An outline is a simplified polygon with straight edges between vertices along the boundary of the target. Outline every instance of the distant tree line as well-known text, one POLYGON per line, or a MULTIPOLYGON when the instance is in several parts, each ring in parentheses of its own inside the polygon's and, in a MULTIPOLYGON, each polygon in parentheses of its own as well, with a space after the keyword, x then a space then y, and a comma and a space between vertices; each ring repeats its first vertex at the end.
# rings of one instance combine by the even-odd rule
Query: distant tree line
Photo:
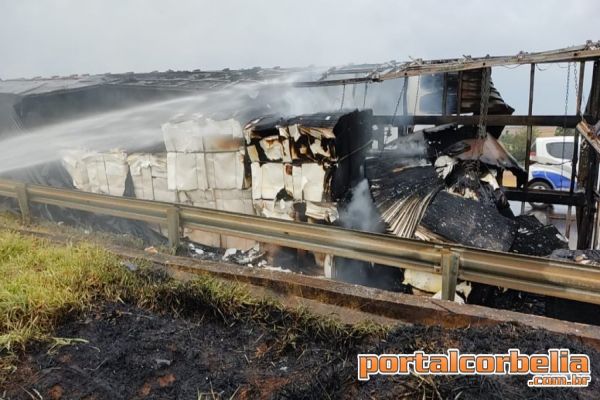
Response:
MULTIPOLYGON (((513 131, 505 132, 500 136, 500 141, 504 146, 508 152, 509 152, 521 163, 525 162, 526 155, 527 127, 523 127, 513 131)), ((535 139, 539 136, 540 132, 537 127, 533 127, 532 132, 532 146, 535 141, 535 139)))

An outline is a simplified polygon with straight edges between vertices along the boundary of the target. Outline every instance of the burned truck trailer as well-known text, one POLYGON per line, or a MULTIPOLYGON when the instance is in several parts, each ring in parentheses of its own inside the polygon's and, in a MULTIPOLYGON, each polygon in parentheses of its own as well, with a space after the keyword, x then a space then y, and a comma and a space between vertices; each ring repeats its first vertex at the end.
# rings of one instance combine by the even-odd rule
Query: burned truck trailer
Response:
MULTIPOLYGON (((326 91, 328 100, 317 112, 294 113, 274 101, 282 86, 269 86, 270 96, 257 95, 252 91, 226 109, 207 109, 195 115, 182 115, 162 122, 162 141, 154 148, 125 147, 113 152, 75 149, 63 155, 59 180, 46 173, 28 173, 39 183, 64 180, 65 170, 69 172, 66 186, 88 191, 179 203, 316 224, 333 224, 352 229, 386 232, 396 236, 548 257, 576 257, 556 228, 529 215, 515 215, 507 201, 541 201, 577 207, 579 250, 590 249, 598 237, 596 224, 597 158, 594 147, 583 141, 579 170, 579 185, 566 192, 548 191, 543 193, 527 188, 530 159, 518 163, 499 142, 505 125, 527 126, 527 150, 531 147, 532 125, 556 125, 570 128, 585 119, 588 128, 598 121, 600 82, 598 70, 600 51, 597 42, 575 48, 505 57, 485 57, 341 67, 328 70, 318 80, 298 81, 284 86, 300 98, 308 87, 326 91), (550 62, 578 63, 581 83, 586 63, 594 65, 586 110, 581 109, 583 84, 578 86, 576 115, 534 116, 532 111, 535 65, 550 62), (513 115, 514 109, 505 102, 490 77, 494 66, 528 64, 531 68, 529 115, 513 115), (518 185, 505 187, 504 171, 510 171, 518 185), (403 83, 400 88, 387 84, 393 81, 403 83)), ((229 92, 212 93, 207 87, 223 88, 223 76, 235 79, 282 76, 291 71, 275 70, 213 73, 205 72, 110 76, 101 84, 135 88, 168 87, 169 97, 177 90, 193 93, 205 91, 226 99, 229 92)), ((318 253, 313 258, 328 276, 369 284, 378 278, 393 289, 421 291, 433 295, 439 291, 440 277, 412 273, 397 275, 399 271, 365 263, 355 264, 318 253)), ((10 113, 12 124, 25 130, 38 124, 36 115, 48 115, 48 121, 58 121, 58 113, 29 111, 50 109, 52 101, 13 101, 10 113)), ((212 246, 248 249, 255 243, 208 232, 185 231, 190 240, 212 246)), ((467 283, 461 290, 467 298, 472 290, 467 283)), ((286 252, 278 248, 268 249, 271 253, 286 252)), ((153 227, 152 232, 161 233, 160 227, 153 227)), ((584 259, 593 263, 590 252, 584 259)))

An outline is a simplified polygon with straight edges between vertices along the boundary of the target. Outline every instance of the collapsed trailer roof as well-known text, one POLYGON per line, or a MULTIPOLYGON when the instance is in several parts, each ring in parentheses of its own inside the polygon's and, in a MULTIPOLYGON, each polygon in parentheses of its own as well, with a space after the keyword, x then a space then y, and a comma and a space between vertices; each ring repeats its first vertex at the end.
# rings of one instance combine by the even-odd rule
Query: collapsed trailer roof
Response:
POLYGON ((209 92, 236 86, 268 81, 272 81, 274 86, 279 80, 283 81, 303 71, 307 73, 307 69, 257 68, 252 69, 211 71, 177 71, 88 75, 88 74, 60 77, 0 80, 0 134, 17 131, 21 128, 32 128, 93 112, 100 112, 150 101, 157 101, 190 94, 209 92))
POLYGON ((23 96, 47 94, 62 91, 72 91, 102 85, 137 87, 157 87, 169 89, 186 91, 211 90, 225 86, 235 84, 249 83, 268 80, 280 79, 304 70, 298 69, 266 68, 257 68, 234 70, 226 69, 219 71, 174 71, 139 73, 130 72, 114 74, 110 73, 94 75, 85 74, 62 77, 57 76, 49 77, 36 77, 28 79, 20 79, 0 80, 0 93, 8 93, 23 96))

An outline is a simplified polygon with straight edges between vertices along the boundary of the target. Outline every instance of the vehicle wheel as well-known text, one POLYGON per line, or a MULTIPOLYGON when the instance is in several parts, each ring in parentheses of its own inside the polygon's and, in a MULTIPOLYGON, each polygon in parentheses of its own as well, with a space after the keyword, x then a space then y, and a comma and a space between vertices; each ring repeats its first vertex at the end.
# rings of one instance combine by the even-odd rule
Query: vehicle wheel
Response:
MULTIPOLYGON (((543 181, 533 181, 528 184, 528 188, 530 189, 539 190, 551 190, 552 188, 549 184, 543 181)), ((547 208, 550 204, 542 203, 530 202, 531 207, 534 209, 542 209, 547 208)))

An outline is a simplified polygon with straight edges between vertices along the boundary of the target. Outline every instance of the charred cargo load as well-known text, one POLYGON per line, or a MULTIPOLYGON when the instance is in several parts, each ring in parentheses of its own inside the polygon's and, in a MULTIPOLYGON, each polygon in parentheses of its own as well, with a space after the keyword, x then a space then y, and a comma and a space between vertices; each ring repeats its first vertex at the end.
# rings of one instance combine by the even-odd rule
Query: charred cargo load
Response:
POLYGON ((367 150, 371 142, 371 110, 361 111, 313 114, 289 118, 265 117, 256 119, 247 124, 244 129, 246 152, 252 171, 252 195, 257 212, 264 216, 292 220, 334 223, 337 219, 336 203, 350 188, 364 177, 363 164, 367 150))
MULTIPOLYGON (((338 216, 337 201, 346 194, 351 187, 364 178, 364 159, 371 142, 372 110, 359 111, 349 111, 304 115, 288 118, 270 116, 254 119, 245 126, 244 131, 247 158, 252 172, 252 197, 257 214, 265 217, 313 223, 337 224, 338 216)), ((332 257, 324 254, 313 254, 316 264, 325 268, 325 274, 330 276, 332 257)), ((295 250, 269 246, 271 256, 277 259, 290 259, 295 250)), ((304 253, 300 252, 300 257, 295 257, 292 262, 301 265, 305 263, 304 253)))

